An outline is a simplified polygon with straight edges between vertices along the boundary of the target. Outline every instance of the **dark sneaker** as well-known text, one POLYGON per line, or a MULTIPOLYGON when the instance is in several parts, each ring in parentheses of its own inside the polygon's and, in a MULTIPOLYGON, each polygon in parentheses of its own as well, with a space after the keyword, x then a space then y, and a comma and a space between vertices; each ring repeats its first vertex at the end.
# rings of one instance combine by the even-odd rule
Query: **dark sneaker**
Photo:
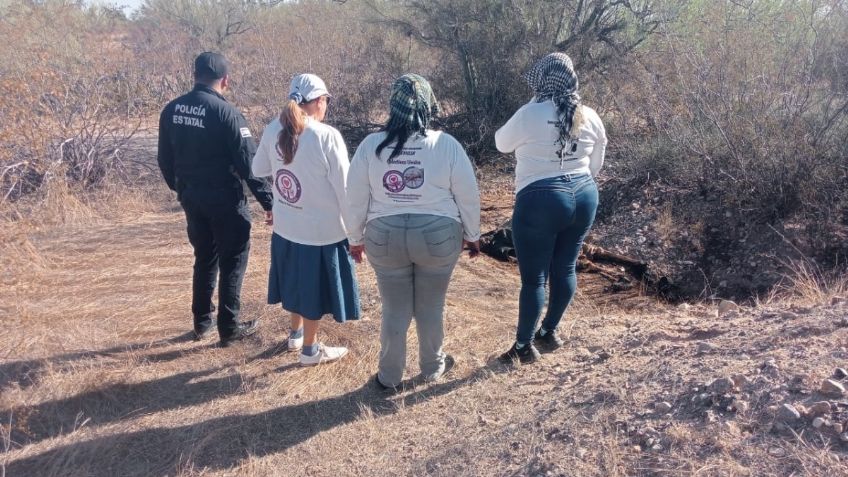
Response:
POLYGON ((499 360, 505 363, 513 363, 516 359, 525 364, 532 363, 542 358, 539 352, 532 343, 526 345, 521 348, 517 348, 517 343, 514 343, 510 350, 500 356, 499 360))
POLYGON ((194 337, 195 341, 200 341, 204 340, 209 337, 216 331, 216 327, 213 325, 199 332, 196 328, 194 331, 195 336, 194 337))
POLYGON ((229 347, 233 342, 241 340, 256 333, 259 323, 258 319, 239 323, 237 330, 230 336, 226 338, 221 337, 220 344, 221 347, 229 347))
POLYGON ((373 380, 375 385, 380 391, 388 393, 394 393, 398 391, 398 387, 388 386, 382 383, 379 378, 379 374, 375 374, 373 380))
POLYGON ((540 348, 549 351, 553 351, 563 346, 564 344, 563 340, 557 335, 556 330, 548 331, 543 337, 541 334, 541 329, 535 333, 534 344, 540 348))

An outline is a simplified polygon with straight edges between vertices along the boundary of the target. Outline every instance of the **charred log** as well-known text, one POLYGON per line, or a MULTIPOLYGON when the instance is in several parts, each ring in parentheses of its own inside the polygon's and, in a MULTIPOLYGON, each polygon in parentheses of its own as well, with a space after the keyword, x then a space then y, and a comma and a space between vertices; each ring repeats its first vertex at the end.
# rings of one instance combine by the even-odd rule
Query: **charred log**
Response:
MULTIPOLYGON (((644 291, 672 301, 678 300, 680 296, 677 287, 665 276, 655 270, 649 263, 639 259, 607 250, 599 246, 591 244, 584 244, 577 265, 578 272, 597 274, 610 282, 608 292, 617 292, 631 290, 636 285, 643 287, 644 291)), ((488 232, 481 237, 481 251, 497 260, 515 263, 517 262, 512 236, 511 221, 507 221, 504 225, 495 230, 488 232)))

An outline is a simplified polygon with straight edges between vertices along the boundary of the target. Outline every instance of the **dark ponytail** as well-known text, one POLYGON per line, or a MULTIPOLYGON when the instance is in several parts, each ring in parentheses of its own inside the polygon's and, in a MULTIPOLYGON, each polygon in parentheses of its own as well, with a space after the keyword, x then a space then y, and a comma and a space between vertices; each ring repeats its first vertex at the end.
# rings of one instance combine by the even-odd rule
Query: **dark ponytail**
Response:
POLYGON ((376 147, 376 154, 379 158, 382 151, 388 146, 395 142, 397 143, 388 158, 389 161, 400 155, 404 146, 410 135, 410 131, 408 127, 403 127, 390 130, 386 126, 382 129, 387 133, 385 139, 376 147))

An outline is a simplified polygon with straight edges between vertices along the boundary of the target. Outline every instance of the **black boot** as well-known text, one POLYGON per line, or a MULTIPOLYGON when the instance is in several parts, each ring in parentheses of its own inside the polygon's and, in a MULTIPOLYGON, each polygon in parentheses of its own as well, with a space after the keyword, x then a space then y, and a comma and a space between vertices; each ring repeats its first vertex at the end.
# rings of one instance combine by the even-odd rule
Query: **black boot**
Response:
POLYGON ((534 344, 538 344, 541 349, 548 351, 553 351, 563 346, 564 343, 561 338, 557 335, 555 330, 547 331, 545 335, 541 335, 541 329, 535 333, 534 344))
POLYGON ((503 354, 499 358, 501 362, 508 363, 512 363, 517 359, 524 364, 532 363, 540 359, 541 355, 532 343, 527 344, 518 349, 517 343, 515 343, 510 350, 503 354))
POLYGON ((245 338, 254 334, 258 329, 259 320, 253 320, 240 323, 234 333, 226 338, 222 337, 220 341, 220 347, 227 347, 234 342, 245 338))

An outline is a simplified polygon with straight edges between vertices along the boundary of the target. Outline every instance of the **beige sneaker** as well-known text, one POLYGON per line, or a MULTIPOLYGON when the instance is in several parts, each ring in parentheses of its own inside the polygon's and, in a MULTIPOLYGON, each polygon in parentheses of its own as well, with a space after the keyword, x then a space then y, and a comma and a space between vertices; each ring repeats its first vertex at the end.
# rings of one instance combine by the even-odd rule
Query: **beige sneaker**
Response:
POLYGON ((299 361, 302 366, 311 366, 339 360, 348 353, 348 349, 344 347, 328 347, 319 342, 318 347, 318 352, 312 356, 304 354, 301 352, 299 361))

